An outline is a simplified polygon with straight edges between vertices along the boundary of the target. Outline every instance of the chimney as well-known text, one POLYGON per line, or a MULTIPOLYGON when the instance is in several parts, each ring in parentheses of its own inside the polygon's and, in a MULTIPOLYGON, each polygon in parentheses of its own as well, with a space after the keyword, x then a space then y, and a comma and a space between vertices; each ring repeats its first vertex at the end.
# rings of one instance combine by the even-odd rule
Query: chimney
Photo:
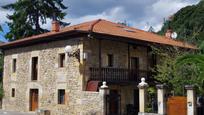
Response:
POLYGON ((171 36, 173 32, 172 29, 168 29, 165 34, 165 38, 166 37, 171 39, 172 37, 171 36))
POLYGON ((52 20, 52 32, 59 32, 60 28, 60 26, 59 21, 54 20, 53 22, 52 20))

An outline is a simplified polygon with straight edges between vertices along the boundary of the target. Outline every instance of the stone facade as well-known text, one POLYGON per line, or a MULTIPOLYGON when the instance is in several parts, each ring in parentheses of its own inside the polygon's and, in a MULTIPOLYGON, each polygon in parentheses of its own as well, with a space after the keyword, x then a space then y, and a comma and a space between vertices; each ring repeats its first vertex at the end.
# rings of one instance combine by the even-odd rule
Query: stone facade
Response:
MULTIPOLYGON (((64 68, 59 68, 58 63, 58 58, 59 53, 64 53, 64 49, 66 45, 71 45, 75 48, 79 48, 82 52, 83 49, 82 39, 78 38, 78 39, 65 40, 46 43, 26 47, 18 48, 7 50, 5 50, 4 67, 4 84, 5 96, 3 100, 3 109, 7 110, 11 110, 27 112, 29 111, 29 93, 30 89, 39 89, 39 108, 44 109, 51 110, 52 115, 68 114, 71 115, 79 115, 81 112, 80 106, 82 105, 82 99, 86 97, 89 98, 89 94, 82 91, 82 75, 81 68, 83 61, 78 62, 78 60, 74 57, 70 57, 66 56, 66 63, 64 68), (37 81, 31 81, 31 58, 36 56, 39 58, 38 79, 37 81), (66 95, 66 104, 62 105, 57 104, 57 89, 65 89, 66 95), (12 60, 14 57, 17 61, 17 66, 16 73, 12 73, 12 60), (13 87, 16 90, 15 97, 11 97, 11 90, 13 87)), ((100 95, 98 93, 90 94, 90 95, 94 97, 92 100, 96 99, 98 103, 101 101, 95 98, 100 95)))
MULTIPOLYGON (((128 43, 121 42, 108 40, 101 40, 101 55, 102 59, 101 64, 102 67, 108 67, 107 54, 113 54, 114 56, 114 63, 112 68, 128 68, 128 43)), ((137 84, 136 82, 135 84, 131 84, 125 85, 117 84, 111 85, 113 84, 108 84, 110 90, 117 90, 120 96, 120 110, 122 114, 124 114, 128 111, 126 111, 126 106, 129 104, 133 105, 134 103, 134 93, 138 91, 137 84)), ((99 44, 99 40, 95 39, 86 39, 84 42, 84 52, 88 52, 89 56, 88 55, 88 60, 86 60, 86 69, 85 80, 84 84, 86 85, 87 82, 89 77, 89 67, 98 67, 99 65, 99 47, 98 49, 99 44)), ((130 45, 130 57, 138 57, 139 59, 139 69, 142 70, 148 70, 148 64, 147 59, 148 61, 147 47, 134 45, 130 45)))
MULTIPOLYGON (((103 99, 99 93, 100 92, 89 92, 85 91, 87 83, 89 79, 89 67, 98 67, 99 63, 98 56, 98 43, 99 43, 97 39, 93 39, 73 38, 75 39, 64 40, 38 44, 29 46, 5 50, 4 65, 4 84, 5 96, 3 100, 3 109, 7 110, 27 112, 30 110, 30 89, 38 89, 39 93, 39 103, 38 108, 42 109, 51 110, 51 115, 85 115, 96 114, 100 115, 103 108, 100 103, 103 103, 103 99), (66 62, 65 67, 60 68, 58 62, 60 53, 65 53, 64 48, 68 45, 73 46, 73 49, 80 49, 80 60, 76 59, 76 57, 69 57, 67 54, 65 58, 66 62), (39 60, 38 69, 38 81, 31 81, 31 58, 37 56, 39 60), (65 89, 66 99, 65 104, 58 104, 57 102, 58 92, 57 94, 58 89, 65 89), (12 59, 16 58, 16 62, 17 68, 15 73, 12 72, 12 59), (83 52, 87 52, 88 56, 87 60, 83 60, 83 52), (15 97, 11 97, 11 92, 12 88, 15 88, 15 97)), ((102 52, 102 66, 105 67, 107 66, 107 59, 106 54, 110 53, 114 54, 114 67, 119 68, 128 68, 128 44, 120 42, 105 40, 101 40, 102 52)), ((133 104, 133 91, 138 87, 135 85, 131 85, 121 86, 120 84, 112 85, 111 84, 110 89, 114 89, 118 90, 121 96, 121 109, 124 114, 125 112, 125 108, 127 104, 133 104)), ((147 47, 131 46, 130 49, 130 57, 139 57, 139 64, 140 69, 146 70, 148 69, 147 56, 147 47)))

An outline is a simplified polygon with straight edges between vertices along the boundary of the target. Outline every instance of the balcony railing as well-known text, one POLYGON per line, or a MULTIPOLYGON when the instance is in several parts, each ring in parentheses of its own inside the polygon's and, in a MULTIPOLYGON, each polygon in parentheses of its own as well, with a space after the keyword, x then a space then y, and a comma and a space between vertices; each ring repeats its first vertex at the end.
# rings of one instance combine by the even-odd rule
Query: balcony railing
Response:
POLYGON ((148 78, 151 74, 149 71, 143 70, 136 70, 120 68, 101 68, 101 71, 99 68, 95 68, 91 67, 90 70, 90 80, 102 81, 111 82, 134 82, 138 83, 142 77, 148 78))

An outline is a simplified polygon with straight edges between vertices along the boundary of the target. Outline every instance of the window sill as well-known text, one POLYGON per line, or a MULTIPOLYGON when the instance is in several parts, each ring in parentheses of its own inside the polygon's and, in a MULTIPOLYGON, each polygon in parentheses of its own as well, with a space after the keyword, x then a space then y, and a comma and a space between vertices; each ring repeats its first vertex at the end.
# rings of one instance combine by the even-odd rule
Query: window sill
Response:
POLYGON ((59 106, 68 106, 65 104, 56 104, 59 106))
POLYGON ((38 80, 31 80, 31 82, 38 82, 38 80))
POLYGON ((11 76, 16 76, 16 72, 11 74, 13 75, 11 76))

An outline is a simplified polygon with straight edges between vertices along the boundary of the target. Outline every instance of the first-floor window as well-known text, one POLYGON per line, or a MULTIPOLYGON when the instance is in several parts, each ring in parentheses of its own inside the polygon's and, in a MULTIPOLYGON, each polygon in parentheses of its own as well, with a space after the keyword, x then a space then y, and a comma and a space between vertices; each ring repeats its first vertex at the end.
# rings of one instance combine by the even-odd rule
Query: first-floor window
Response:
POLYGON ((113 54, 107 54, 108 60, 108 67, 113 67, 114 59, 114 58, 113 54))
POLYGON ((58 92, 58 104, 65 104, 65 90, 63 89, 59 89, 58 92))
POLYGON ((14 97, 15 97, 15 88, 12 88, 11 96, 14 97))
POLYGON ((16 64, 17 60, 15 59, 13 59, 12 62, 12 72, 15 73, 16 73, 16 64))
POLYGON ((31 72, 32 76, 31 74, 31 80, 37 80, 38 78, 38 57, 32 57, 32 74, 31 72))
POLYGON ((65 65, 65 53, 61 53, 63 54, 59 54, 59 67, 64 67, 65 65))

